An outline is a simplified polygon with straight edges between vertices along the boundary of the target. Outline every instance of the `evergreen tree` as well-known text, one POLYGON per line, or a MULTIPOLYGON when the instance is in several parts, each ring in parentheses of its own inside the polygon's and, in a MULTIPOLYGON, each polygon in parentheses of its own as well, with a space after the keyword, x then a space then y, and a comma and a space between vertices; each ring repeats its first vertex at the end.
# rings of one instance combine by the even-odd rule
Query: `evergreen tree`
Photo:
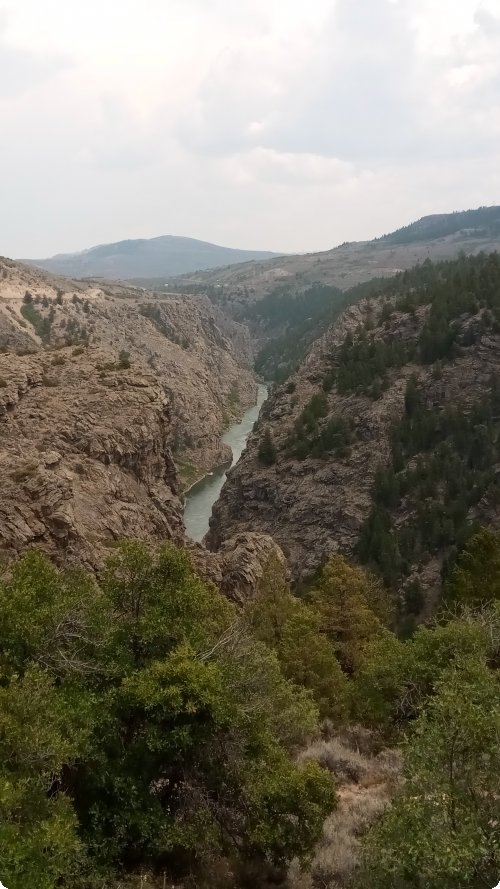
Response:
POLYGON ((264 431, 264 434, 258 449, 258 455, 260 462, 267 466, 271 466, 275 464, 277 459, 277 451, 270 428, 266 427, 264 431))

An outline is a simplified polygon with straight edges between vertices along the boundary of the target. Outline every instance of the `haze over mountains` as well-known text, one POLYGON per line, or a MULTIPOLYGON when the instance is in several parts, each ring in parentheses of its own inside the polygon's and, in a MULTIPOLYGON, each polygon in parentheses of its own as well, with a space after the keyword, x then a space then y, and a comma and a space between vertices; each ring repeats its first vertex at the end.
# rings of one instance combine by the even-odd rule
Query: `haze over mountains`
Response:
POLYGON ((317 253, 276 257, 259 263, 233 266, 229 268, 199 272, 185 277, 183 283, 195 287, 222 286, 229 306, 258 300, 274 286, 288 284, 297 289, 304 288, 316 283, 324 284, 345 290, 376 277, 390 277, 427 259, 438 261, 454 258, 461 251, 469 254, 500 249, 500 205, 470 210, 426 216, 395 231, 370 241, 346 242, 330 250, 317 253))
POLYGON ((149 239, 132 239, 97 246, 77 253, 61 254, 45 259, 24 260, 29 264, 56 274, 77 278, 98 277, 114 280, 136 280, 148 286, 164 284, 166 280, 185 275, 185 284, 206 285, 228 285, 233 288, 246 287, 245 299, 253 295, 257 298, 275 283, 290 282, 307 285, 316 281, 346 289, 376 276, 387 277, 428 258, 435 260, 450 258, 462 250, 468 253, 494 249, 500 244, 500 205, 444 214, 433 214, 371 241, 347 242, 330 250, 317 253, 282 255, 270 252, 233 249, 190 238, 166 236, 149 239))
POLYGON ((167 277, 255 260, 269 259, 277 255, 267 251, 253 251, 228 248, 189 238, 170 236, 162 236, 150 239, 125 240, 110 244, 99 245, 77 253, 61 254, 45 259, 24 261, 55 274, 79 278, 86 277, 100 277, 114 280, 142 277, 167 277))

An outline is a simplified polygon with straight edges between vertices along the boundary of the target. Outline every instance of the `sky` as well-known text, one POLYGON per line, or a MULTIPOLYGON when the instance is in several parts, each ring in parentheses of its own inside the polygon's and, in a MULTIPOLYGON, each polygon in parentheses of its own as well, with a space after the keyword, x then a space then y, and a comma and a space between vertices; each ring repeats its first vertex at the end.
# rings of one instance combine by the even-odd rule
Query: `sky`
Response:
POLYGON ((17 257, 41 257, 123 239, 171 234, 193 237, 229 246, 290 252, 314 251, 385 233, 426 214, 500 203, 500 0, 112 0, 0 0, 0 254, 17 257))

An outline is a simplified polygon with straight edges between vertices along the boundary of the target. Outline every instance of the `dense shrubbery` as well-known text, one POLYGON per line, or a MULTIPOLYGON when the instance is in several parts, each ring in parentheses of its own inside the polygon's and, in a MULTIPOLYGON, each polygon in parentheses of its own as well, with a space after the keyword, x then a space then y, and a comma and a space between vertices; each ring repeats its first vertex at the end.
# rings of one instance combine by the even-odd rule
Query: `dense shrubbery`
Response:
POLYGON ((32 300, 25 297, 21 309, 21 313, 26 320, 34 327, 36 333, 45 344, 50 341, 52 326, 55 314, 52 308, 47 316, 43 316, 35 307, 32 300))
POLYGON ((241 612, 194 575, 186 555, 170 547, 153 554, 142 544, 123 544, 113 556, 99 584, 80 571, 57 572, 42 555, 30 554, 19 561, 0 586, 0 858, 3 878, 10 889, 100 889, 113 886, 127 873, 166 873, 170 884, 191 876, 199 886, 210 884, 210 871, 222 857, 232 869, 231 887, 250 866, 257 882, 264 866, 284 867, 293 858, 304 859, 321 834, 322 824, 335 805, 330 756, 294 756, 316 727, 316 708, 337 727, 361 720, 392 744, 405 738, 406 780, 392 808, 378 820, 369 832, 364 865, 370 872, 369 885, 381 887, 430 885, 471 889, 487 884, 500 864, 500 837, 496 812, 499 759, 500 700, 496 667, 500 648, 500 613, 490 599, 499 598, 500 539, 484 531, 463 554, 449 580, 449 597, 465 609, 450 620, 419 630, 411 641, 399 641, 388 628, 392 616, 384 589, 374 578, 337 556, 330 560, 302 601, 291 595, 280 562, 270 562, 255 596, 241 612))
POLYGON ((270 327, 287 325, 291 327, 295 327, 312 318, 322 317, 326 311, 330 310, 343 299, 343 293, 338 288, 317 283, 312 285, 302 293, 297 293, 288 285, 283 285, 276 287, 259 301, 244 306, 246 320, 261 322, 270 327))
MULTIPOLYGON (((339 858, 330 860, 323 843, 322 863, 316 862, 324 885, 394 889, 424 886, 470 889, 493 885, 500 867, 500 825, 498 817, 498 771, 500 767, 500 689, 497 670, 500 651, 499 571, 500 561, 500 537, 485 530, 469 544, 449 581, 449 598, 461 602, 462 611, 418 630, 411 640, 401 641, 386 627, 391 613, 383 590, 372 577, 336 556, 327 564, 303 602, 291 596, 278 565, 268 572, 254 603, 247 608, 247 617, 259 638, 276 651, 286 674, 310 687, 323 713, 333 717, 336 728, 347 722, 363 724, 378 733, 378 750, 382 744, 402 745, 405 758, 405 782, 400 785, 392 807, 385 812, 379 796, 363 791, 361 806, 376 813, 360 822, 361 834, 368 832, 363 860, 359 860, 359 844, 335 834, 329 842, 339 858), (336 878, 344 869, 350 873, 349 882, 336 878)), ((311 747, 308 755, 336 773, 345 768, 356 784, 356 757, 340 744, 323 743, 311 747)), ((362 766, 374 771, 377 765, 357 757, 362 766)), ((341 823, 346 810, 341 811, 335 823, 341 823)))
POLYGON ((415 345, 413 341, 405 342, 396 338, 392 338, 386 341, 371 339, 364 329, 356 340, 349 334, 340 350, 337 374, 337 388, 340 393, 355 392, 368 394, 373 398, 378 398, 388 385, 387 371, 394 368, 399 368, 413 360, 415 353, 415 345))
MULTIPOLYGON (((443 628, 422 631, 413 643, 405 643, 395 657, 388 655, 387 649, 378 653, 378 671, 368 656, 367 668, 375 694, 385 709, 392 697, 393 713, 406 720, 413 715, 404 742, 406 780, 389 811, 368 835, 365 864, 358 886, 370 885, 377 889, 410 889, 417 886, 432 886, 441 889, 477 889, 495 884, 500 866, 500 825, 498 817, 498 776, 500 768, 500 688, 497 670, 491 668, 492 658, 498 657, 500 612, 492 608, 489 614, 482 612, 481 622, 456 621, 443 628)), ((365 684, 363 696, 371 695, 365 684)))
POLYGON ((350 446, 354 436, 353 425, 350 420, 342 416, 332 417, 322 423, 328 412, 328 403, 325 391, 312 396, 310 400, 297 419, 293 431, 288 437, 287 450, 288 455, 293 456, 300 460, 304 460, 308 457, 318 458, 332 455, 338 458, 348 458, 350 451, 350 446))
POLYGON ((267 466, 271 466, 275 464, 277 459, 277 450, 273 440, 272 434, 270 428, 266 426, 258 451, 258 457, 261 463, 267 466))
POLYGON ((107 886, 117 871, 148 867, 181 875, 217 855, 280 864, 307 852, 320 833, 322 821, 335 803, 331 779, 315 765, 297 766, 290 754, 315 727, 315 708, 306 693, 282 677, 276 655, 241 629, 234 607, 194 576, 184 554, 167 548, 154 557, 140 544, 124 545, 112 559, 100 586, 80 572, 60 573, 35 553, 22 559, 0 589, 1 686, 0 691, 1 816, 0 849, 2 877, 10 889, 107 886))

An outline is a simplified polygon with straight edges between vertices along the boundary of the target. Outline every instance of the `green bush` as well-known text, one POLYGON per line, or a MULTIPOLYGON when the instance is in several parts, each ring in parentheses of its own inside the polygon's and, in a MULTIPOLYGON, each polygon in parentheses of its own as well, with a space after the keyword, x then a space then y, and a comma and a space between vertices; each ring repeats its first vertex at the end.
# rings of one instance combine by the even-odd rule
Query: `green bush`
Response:
POLYGON ((316 712, 308 694, 283 677, 276 654, 240 629, 238 611, 218 591, 195 577, 186 554, 167 546, 155 555, 142 544, 132 543, 118 547, 99 583, 81 571, 58 572, 43 556, 33 552, 21 559, 0 585, 0 645, 2 653, 2 681, 0 689, 0 855, 3 879, 10 889, 107 886, 124 873, 141 868, 168 874, 170 883, 204 870, 214 856, 273 863, 283 869, 294 856, 304 859, 321 834, 323 821, 336 804, 331 777, 315 765, 296 763, 295 752, 316 725, 316 712))

